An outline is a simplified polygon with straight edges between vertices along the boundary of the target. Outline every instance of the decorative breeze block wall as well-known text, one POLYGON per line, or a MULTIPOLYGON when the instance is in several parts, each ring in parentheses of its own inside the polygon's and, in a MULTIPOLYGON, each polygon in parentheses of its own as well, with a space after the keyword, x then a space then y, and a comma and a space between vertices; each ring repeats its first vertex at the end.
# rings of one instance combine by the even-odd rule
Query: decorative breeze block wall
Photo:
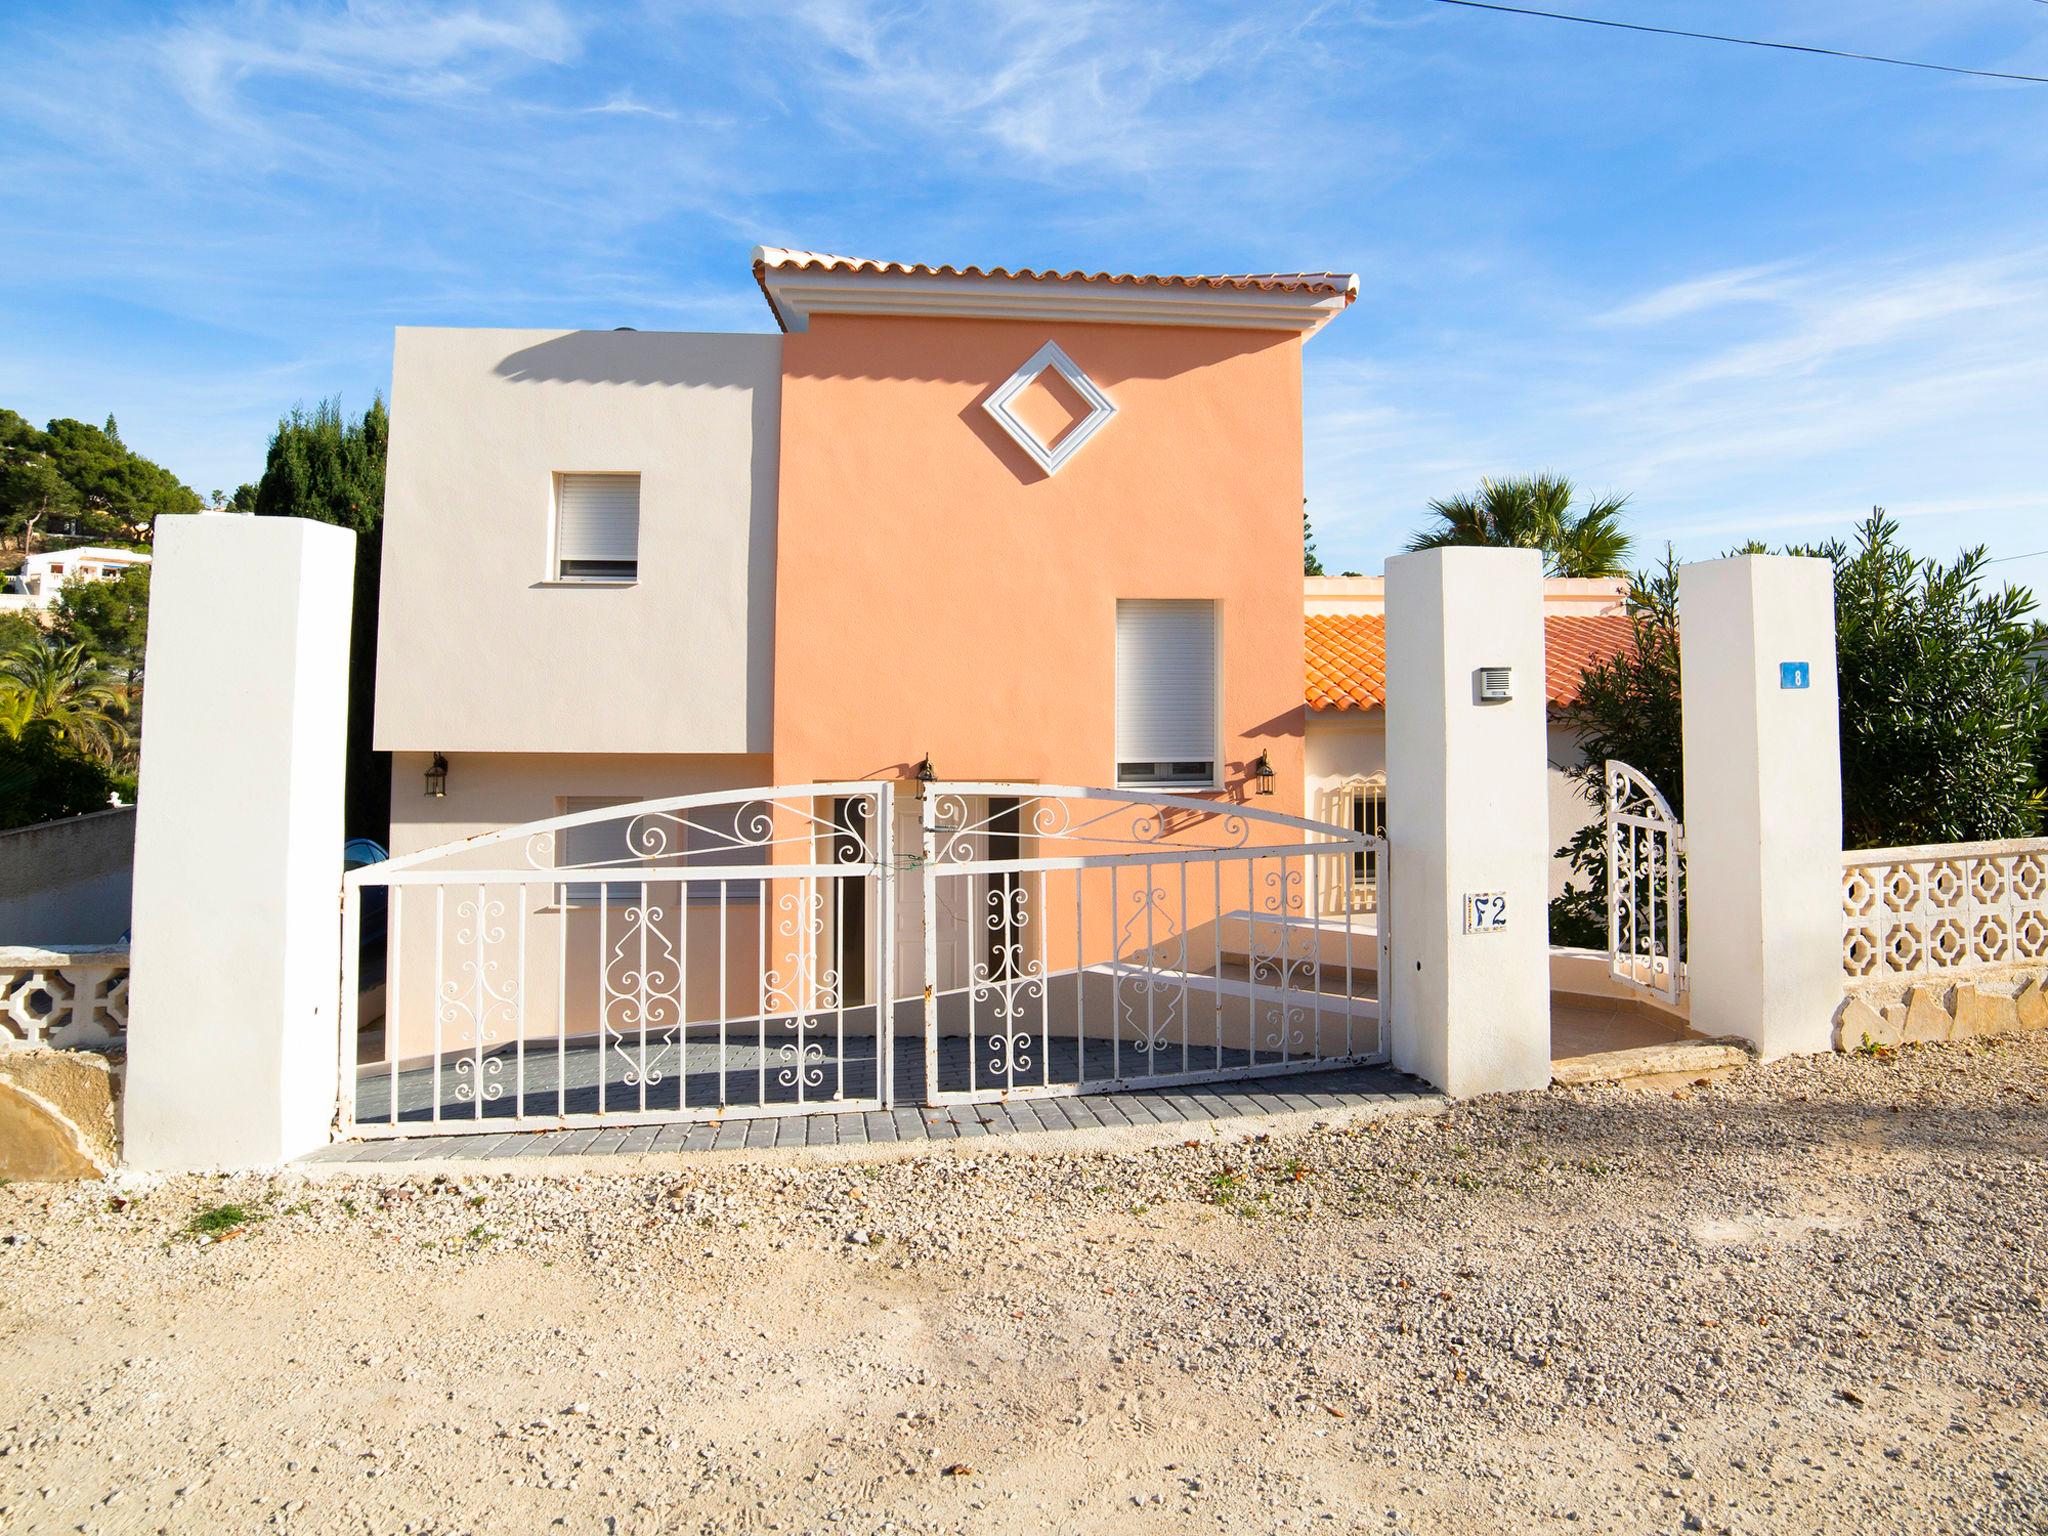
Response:
POLYGON ((1930 975, 1994 965, 2048 964, 2048 838, 1856 851, 1844 854, 1844 970, 1851 980, 1871 980, 1930 975))

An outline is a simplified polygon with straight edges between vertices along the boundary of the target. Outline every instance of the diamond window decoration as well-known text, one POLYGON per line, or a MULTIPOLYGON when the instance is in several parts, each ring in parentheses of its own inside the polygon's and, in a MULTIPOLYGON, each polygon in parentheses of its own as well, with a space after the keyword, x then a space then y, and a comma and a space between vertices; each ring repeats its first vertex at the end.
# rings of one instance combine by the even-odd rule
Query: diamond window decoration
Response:
POLYGON ((1115 415, 1116 407, 1057 344, 1049 340, 986 400, 984 408, 996 423, 1048 476, 1056 472, 1115 415), (1052 372, 1087 405, 1086 411, 1047 441, 1016 411, 1021 397, 1048 371, 1052 372))

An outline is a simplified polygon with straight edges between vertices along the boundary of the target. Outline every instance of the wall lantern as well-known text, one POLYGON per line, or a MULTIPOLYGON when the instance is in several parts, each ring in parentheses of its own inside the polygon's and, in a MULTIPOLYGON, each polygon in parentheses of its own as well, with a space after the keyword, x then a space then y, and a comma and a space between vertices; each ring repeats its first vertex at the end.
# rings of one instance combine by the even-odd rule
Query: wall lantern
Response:
POLYGON ((448 769, 448 762, 444 755, 437 751, 434 755, 425 773, 425 794, 432 798, 445 798, 448 769))
POLYGON ((929 786, 937 781, 931 755, 927 752, 917 767, 915 775, 917 786, 916 796, 920 801, 924 799, 929 786))
POLYGON ((1277 776, 1268 751, 1263 749, 1253 769, 1257 795, 1270 796, 1275 793, 1277 776))

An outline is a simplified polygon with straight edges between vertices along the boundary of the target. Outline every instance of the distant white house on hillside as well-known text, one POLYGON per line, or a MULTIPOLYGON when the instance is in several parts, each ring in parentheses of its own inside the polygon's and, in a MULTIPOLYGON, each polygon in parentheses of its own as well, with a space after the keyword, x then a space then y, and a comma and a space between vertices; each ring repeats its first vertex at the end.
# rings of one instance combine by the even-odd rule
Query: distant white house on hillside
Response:
POLYGON ((29 555, 0 596, 0 611, 43 610, 53 606, 61 590, 71 582, 110 579, 135 566, 148 565, 152 557, 148 552, 105 546, 84 546, 66 550, 53 550, 29 555))

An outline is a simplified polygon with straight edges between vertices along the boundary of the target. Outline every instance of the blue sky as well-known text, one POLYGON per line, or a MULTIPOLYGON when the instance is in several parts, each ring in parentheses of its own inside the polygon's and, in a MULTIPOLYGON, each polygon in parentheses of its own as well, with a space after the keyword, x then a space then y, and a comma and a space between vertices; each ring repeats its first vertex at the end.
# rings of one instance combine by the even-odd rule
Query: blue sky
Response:
MULTIPOLYGON (((0 24, 0 402, 33 418, 118 415, 126 438, 205 492, 255 478, 269 426, 285 407, 337 392, 356 409, 388 383, 390 327, 405 323, 767 330, 773 326, 747 268, 756 242, 903 259, 1173 271, 1333 268, 1361 274, 1361 300, 1307 350, 1310 505, 1326 564, 1376 572, 1439 497, 1487 475, 1553 467, 1595 491, 1628 491, 1640 543, 1710 555, 1752 534, 1775 542, 1835 535, 1881 501, 1929 554, 1983 541, 2000 557, 2048 550, 2048 89, 1598 30, 1412 0, 1209 6, 1136 0, 652 3, 118 5, 14 0, 0 24)), ((2048 4, 2022 0, 1573 0, 1587 14, 2048 75, 2048 4)), ((2048 589, 2044 555, 2000 564, 1998 574, 2048 589)))

